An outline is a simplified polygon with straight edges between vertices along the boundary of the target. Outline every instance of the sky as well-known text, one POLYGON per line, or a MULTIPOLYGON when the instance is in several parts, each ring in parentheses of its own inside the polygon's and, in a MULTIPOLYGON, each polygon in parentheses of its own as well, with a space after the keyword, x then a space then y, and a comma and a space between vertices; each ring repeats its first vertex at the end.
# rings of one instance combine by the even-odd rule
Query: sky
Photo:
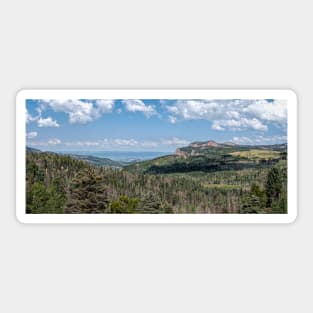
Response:
POLYGON ((217 142, 231 142, 239 144, 271 144, 287 142, 287 100, 271 99, 257 99, 245 100, 237 99, 223 100, 205 99, 201 100, 187 99, 170 100, 164 99, 119 99, 115 100, 95 99, 28 99, 26 103, 26 134, 27 146, 50 151, 149 151, 172 152, 178 147, 183 147, 194 141, 202 141, 213 140, 217 142))

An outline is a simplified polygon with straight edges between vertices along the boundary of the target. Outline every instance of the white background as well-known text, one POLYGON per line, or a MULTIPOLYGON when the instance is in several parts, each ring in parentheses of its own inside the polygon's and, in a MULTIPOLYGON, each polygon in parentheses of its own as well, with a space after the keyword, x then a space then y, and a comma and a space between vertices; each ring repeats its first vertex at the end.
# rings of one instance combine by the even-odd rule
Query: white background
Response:
POLYGON ((312 241, 312 152, 312 61, 313 49, 310 31, 313 27, 311 1, 117 1, 33 1, 0 1, 0 59, 1 141, 0 278, 0 312, 7 312, 193 312, 313 312, 312 291, 313 270, 312 241), (288 225, 33 225, 22 225, 15 219, 15 114, 15 93, 22 88, 66 88, 160 88, 227 88, 294 89, 299 96, 299 215, 295 223, 288 225))

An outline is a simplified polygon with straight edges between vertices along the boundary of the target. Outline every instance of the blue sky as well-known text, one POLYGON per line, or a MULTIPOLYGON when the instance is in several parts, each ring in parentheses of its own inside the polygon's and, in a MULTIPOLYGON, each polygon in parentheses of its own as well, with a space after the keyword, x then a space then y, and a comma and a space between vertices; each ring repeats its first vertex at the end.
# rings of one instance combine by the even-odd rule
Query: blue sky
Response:
POLYGON ((39 100, 26 100, 26 127, 27 145, 43 150, 56 151, 158 151, 171 152, 194 141, 214 140, 218 142, 232 142, 240 144, 270 144, 287 142, 287 101, 270 99, 244 100, 237 99, 225 100, 212 100, 208 99, 198 100, 189 99, 171 100, 162 99, 154 100, 141 99, 117 100, 93 99, 43 99, 39 100))

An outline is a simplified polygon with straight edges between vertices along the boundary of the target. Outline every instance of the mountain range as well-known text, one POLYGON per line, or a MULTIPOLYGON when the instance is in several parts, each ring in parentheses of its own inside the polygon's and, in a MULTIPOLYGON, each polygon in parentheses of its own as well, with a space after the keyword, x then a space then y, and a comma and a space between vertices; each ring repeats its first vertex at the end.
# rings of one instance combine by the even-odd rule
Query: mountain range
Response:
MULTIPOLYGON (((174 154, 167 155, 144 161, 122 162, 117 161, 107 158, 97 157, 90 155, 67 154, 73 158, 85 161, 93 165, 117 168, 123 168, 130 171, 155 174, 162 173, 190 172, 197 171, 209 172, 223 170, 238 170, 246 168, 266 167, 273 165, 279 161, 287 159, 287 144, 261 145, 240 145, 229 142, 227 143, 219 143, 213 140, 206 141, 198 141, 190 143, 188 146, 177 148, 174 154)), ((39 152, 41 151, 27 146, 27 151, 32 152, 39 152)))
POLYGON ((287 144, 263 145, 239 145, 227 143, 218 143, 212 140, 202 142, 194 142, 185 147, 177 148, 175 154, 164 156, 150 160, 130 164, 123 167, 130 171, 157 174, 180 173, 200 171, 203 172, 209 172, 229 170, 240 170, 248 168, 261 168, 271 166, 277 163, 281 160, 287 160, 287 144))

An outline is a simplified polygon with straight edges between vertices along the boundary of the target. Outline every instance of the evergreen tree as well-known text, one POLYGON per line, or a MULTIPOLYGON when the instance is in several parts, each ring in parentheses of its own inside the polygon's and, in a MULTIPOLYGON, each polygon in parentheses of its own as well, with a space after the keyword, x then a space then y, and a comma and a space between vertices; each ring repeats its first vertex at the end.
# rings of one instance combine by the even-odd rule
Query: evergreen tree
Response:
POLYGON ((49 199, 49 195, 43 183, 39 182, 35 182, 32 189, 31 194, 32 195, 28 195, 28 200, 29 202, 27 206, 27 213, 40 214, 44 213, 48 213, 50 212, 46 212, 46 204, 49 199))
POLYGON ((267 201, 266 206, 271 207, 276 204, 276 203, 279 199, 282 189, 282 183, 279 170, 278 169, 274 167, 268 172, 265 189, 266 191, 267 201))
POLYGON ((53 213, 60 214, 64 213, 64 207, 66 199, 65 188, 64 184, 61 179, 60 177, 54 179, 50 187, 48 188, 49 198, 46 204, 46 209, 47 213, 53 213))
POLYGON ((140 202, 139 204, 138 211, 141 213, 156 214, 163 213, 163 211, 160 199, 154 194, 151 192, 150 192, 146 194, 140 202))
POLYGON ((168 214, 173 214, 174 212, 173 208, 168 204, 165 204, 163 207, 163 213, 168 214))
POLYGON ((287 160, 281 160, 272 171, 265 167, 249 168, 241 170, 217 170, 213 172, 191 172, 176 174, 156 175, 146 172, 140 172, 114 168, 93 166, 69 156, 43 152, 27 152, 26 175, 26 213, 169 213, 213 213, 287 213, 287 160), (108 200, 112 201, 110 206, 108 200))
POLYGON ((107 191, 101 180, 101 177, 97 176, 95 172, 90 167, 79 172, 73 180, 70 188, 70 192, 69 199, 67 205, 65 209, 65 213, 83 213, 87 214, 94 213, 109 213, 109 202, 108 198, 107 191))
POLYGON ((245 214, 252 214, 261 213, 260 210, 261 210, 260 205, 260 201, 258 197, 252 194, 246 198, 240 210, 240 213, 245 214))
POLYGON ((255 196, 259 199, 261 209, 266 207, 267 198, 266 197, 266 193, 264 189, 260 189, 262 188, 258 185, 254 183, 253 183, 250 190, 250 193, 255 196))
POLYGON ((120 196, 118 200, 112 202, 111 204, 111 208, 110 213, 123 214, 129 213, 127 214, 136 213, 137 208, 139 200, 136 198, 130 198, 126 196, 120 196))

